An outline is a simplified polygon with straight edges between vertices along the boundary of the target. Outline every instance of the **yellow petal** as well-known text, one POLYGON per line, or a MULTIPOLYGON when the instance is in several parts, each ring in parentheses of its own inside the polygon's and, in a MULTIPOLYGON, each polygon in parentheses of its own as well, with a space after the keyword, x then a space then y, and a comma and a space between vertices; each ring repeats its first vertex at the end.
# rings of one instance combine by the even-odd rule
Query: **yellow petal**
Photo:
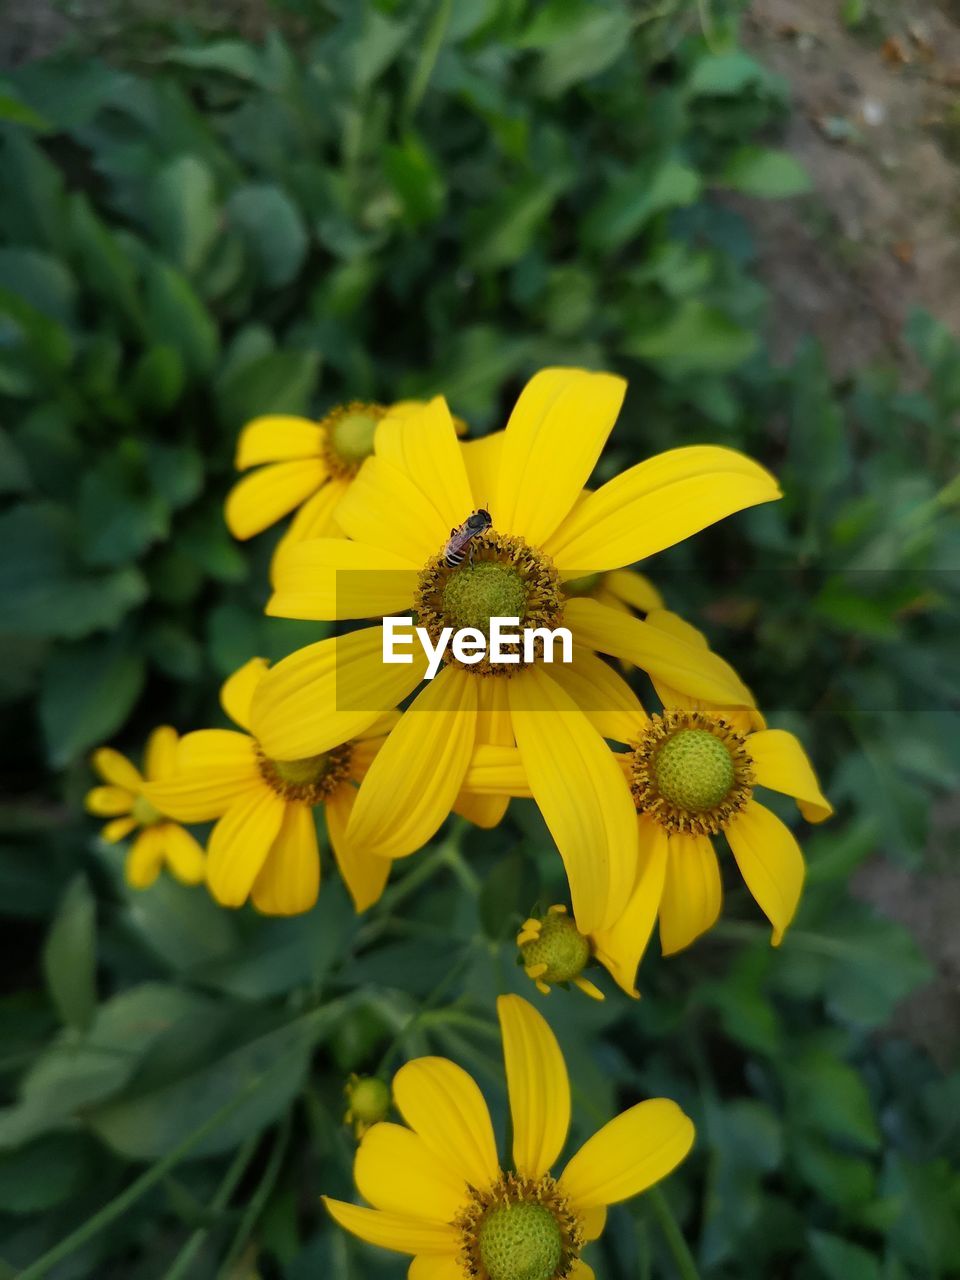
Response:
POLYGON ((761 785, 795 798, 804 817, 811 823, 823 822, 833 814, 832 807, 822 794, 816 775, 802 746, 795 736, 785 730, 766 730, 749 735, 747 749, 755 764, 756 781, 761 785))
POLYGON ((425 667, 422 652, 414 648, 412 665, 383 663, 383 628, 375 625, 306 646, 272 666, 255 692, 251 718, 254 733, 265 753, 275 759, 299 759, 318 754, 359 735, 387 710, 396 707, 420 683, 425 667))
POLYGON ((654 1099, 639 1103, 610 1121, 585 1143, 568 1164, 559 1183, 577 1211, 597 1205, 611 1205, 637 1195, 665 1177, 686 1157, 694 1142, 694 1125, 677 1104, 667 1099, 654 1099))
POLYGON ((131 816, 117 817, 104 826, 100 833, 100 838, 110 844, 116 843, 125 838, 137 825, 137 820, 131 816))
POLYGON ((637 882, 622 914, 611 927, 592 935, 596 956, 626 993, 635 999, 639 995, 635 983, 637 970, 652 933, 660 907, 668 858, 668 842, 665 830, 657 824, 642 818, 638 822, 639 844, 639 870, 637 882))
POLYGON ((453 1174, 445 1163, 437 1159, 421 1138, 411 1130, 392 1123, 382 1122, 373 1126, 364 1137, 356 1154, 354 1176, 359 1193, 376 1208, 417 1218, 443 1222, 451 1222, 468 1202, 469 1192, 465 1180, 453 1174))
POLYGON ((143 780, 140 773, 127 758, 114 749, 105 747, 97 750, 92 754, 91 761, 92 766, 106 782, 135 793, 139 791, 143 780))
POLYGON ((577 1259, 573 1264, 571 1269, 568 1274, 568 1280, 596 1280, 595 1272, 592 1267, 581 1259, 577 1259))
POLYGON ((386 886, 392 865, 390 860, 378 857, 354 846, 346 837, 346 830, 357 792, 351 785, 340 785, 326 801, 324 809, 330 843, 342 878, 350 894, 358 913, 365 911, 379 900, 386 886))
POLYGON ((581 1211, 580 1217, 582 1232, 587 1243, 594 1241, 600 1237, 606 1224, 607 1214, 606 1205, 598 1205, 581 1211))
POLYGON ((635 571, 623 569, 611 571, 604 576, 603 585, 611 593, 632 608, 644 613, 663 608, 663 600, 658 590, 647 577, 635 571))
POLYGON ((125 863, 125 877, 130 886, 137 889, 148 889, 156 880, 163 866, 164 856, 162 836, 156 827, 152 826, 142 829, 130 847, 125 863))
POLYGON ((704 647, 683 641, 644 621, 605 607, 590 599, 570 599, 564 605, 564 621, 573 633, 574 642, 636 664, 655 680, 706 701, 723 705, 753 705, 753 696, 728 663, 704 647))
POLYGON ((145 750, 145 776, 151 781, 160 781, 172 776, 177 766, 177 754, 178 734, 171 726, 158 726, 150 733, 145 750))
POLYGON ((457 522, 444 522, 435 507, 406 473, 377 456, 366 460, 336 510, 337 523, 347 535, 356 541, 399 554, 421 565, 440 553, 449 536, 452 523, 460 523, 470 512, 465 512, 457 522))
POLYGON ((450 1225, 357 1206, 323 1196, 322 1200, 330 1214, 339 1225, 361 1239, 380 1247, 405 1254, 424 1254, 455 1255, 459 1248, 459 1233, 450 1225))
POLYGON ((515 1168, 523 1176, 536 1180, 548 1172, 566 1142, 571 1112, 570 1085, 564 1060, 555 1036, 542 1015, 524 999, 514 994, 497 998, 497 1013, 500 1021, 513 1132, 513 1153, 515 1168))
POLYGON ((358 793, 346 837, 353 844, 381 857, 399 858, 417 851, 433 836, 450 812, 468 767, 475 740, 478 691, 478 678, 455 666, 448 666, 421 692, 394 729, 372 763, 358 793))
POLYGON ((266 415, 254 419, 243 428, 238 439, 235 461, 236 468, 241 471, 260 464, 318 457, 322 456, 326 432, 320 425, 306 418, 288 415, 266 415))
POLYGON ((310 806, 290 801, 285 805, 282 822, 264 863, 252 886, 251 897, 254 906, 264 914, 280 916, 297 915, 310 910, 316 904, 320 882, 320 860, 313 811, 310 806))
POLYGON ((499 795, 529 797, 531 793, 522 757, 517 747, 502 747, 479 744, 474 749, 463 782, 463 791, 485 798, 499 795))
POLYGON ((585 648, 575 645, 573 649, 573 661, 568 664, 556 663, 551 669, 551 676, 585 714, 592 724, 603 737, 626 743, 634 740, 647 728, 648 718, 638 699, 626 681, 606 662, 585 648))
POLYGON ((242 729, 249 732, 251 706, 254 693, 268 668, 269 664, 266 659, 256 657, 251 659, 232 674, 220 688, 220 702, 227 716, 242 729))
MULTIPOLYGON (((623 379, 604 373, 591 373, 576 369, 555 368, 542 370, 527 383, 511 415, 504 434, 499 475, 491 512, 496 531, 521 536, 534 546, 544 543, 570 512, 597 461, 618 414, 627 387, 623 379)), ((603 567, 582 561, 584 573, 603 567)))
MULTIPOLYGON (((746 734, 765 727, 764 718, 757 708, 751 705, 726 705, 708 702, 673 688, 659 678, 654 678, 653 682, 657 693, 665 707, 692 710, 712 710, 720 714, 737 731, 746 734)), ((660 609, 649 612, 646 618, 647 623, 680 641, 705 650, 709 649, 707 638, 694 626, 674 613, 660 609)))
POLYGON ((461 789, 453 803, 453 812, 465 818, 470 822, 483 829, 493 829, 501 822, 509 806, 510 797, 504 794, 490 795, 480 795, 461 789))
POLYGON ((461 442, 461 450, 471 489, 474 508, 489 508, 497 486, 503 446, 504 431, 496 431, 478 439, 461 442))
POLYGON ((590 495, 563 524, 544 549, 551 556, 562 575, 576 577, 630 565, 687 538, 715 522, 739 510, 781 497, 776 480, 754 461, 735 451, 715 446, 692 446, 664 452, 619 474, 590 495))
POLYGON ((266 612, 269 616, 313 620, 352 619, 412 614, 420 567, 393 553, 342 538, 322 538, 290 545, 275 559, 272 577, 274 593, 267 602, 266 612))
POLYGON ((464 1274, 462 1266, 455 1255, 434 1255, 422 1254, 413 1258, 407 1273, 407 1280, 464 1280, 464 1274))
POLYGON ((254 741, 249 736, 229 730, 200 730, 186 735, 180 740, 177 756, 177 774, 165 781, 145 785, 144 796, 163 814, 183 822, 201 822, 221 817, 231 806, 262 787, 262 778, 257 766, 254 741))
POLYGON ((531 667, 508 682, 514 730, 530 787, 565 864, 575 914, 581 929, 589 933, 612 924, 633 886, 636 873, 637 829, 633 802, 617 761, 582 711, 542 668, 531 667))
POLYGON ((795 913, 801 894, 805 873, 804 858, 795 837, 777 816, 753 799, 726 829, 726 836, 748 889, 773 926, 771 944, 778 947, 795 913))
POLYGON ((319 459, 304 459, 267 465, 245 476, 236 483, 226 498, 225 511, 226 522, 233 536, 242 540, 248 539, 275 523, 318 490, 327 478, 326 463, 319 459))
POLYGON ((98 817, 111 817, 128 814, 134 802, 134 796, 128 791, 118 786, 98 786, 87 792, 85 799, 85 806, 88 812, 98 817))
POLYGON ((508 698, 507 681, 500 679, 480 680, 476 741, 478 745, 511 748, 506 754, 497 757, 497 753, 479 758, 475 751, 454 808, 456 812, 482 828, 491 829, 497 826, 505 815, 511 795, 530 795, 522 763, 516 749, 508 698), (507 771, 507 786, 498 786, 496 758, 507 771))
POLYGON ((281 826, 287 804, 264 784, 232 806, 216 825, 209 840, 207 866, 207 882, 214 897, 224 906, 240 906, 247 899, 281 826))
POLYGON ((350 481, 344 478, 331 478, 314 494, 305 501, 295 513, 286 532, 278 545, 277 554, 284 547, 315 538, 343 535, 336 519, 336 513, 340 502, 349 487, 350 481))
POLYGON ((662 952, 666 955, 674 954, 688 946, 698 937, 711 928, 719 916, 722 902, 722 885, 717 857, 709 836, 682 833, 669 835, 666 873, 660 910, 660 936, 662 952))
POLYGON ((205 871, 205 857, 203 849, 194 837, 177 823, 158 824, 162 834, 164 857, 173 875, 184 884, 194 885, 203 882, 205 871))
POLYGON ((376 432, 375 451, 377 457, 405 474, 419 489, 432 506, 441 525, 447 529, 463 522, 473 509, 473 499, 462 454, 447 404, 440 395, 405 416, 388 416, 381 421, 376 432))
POLYGON ((429 1151, 455 1176, 481 1191, 491 1186, 499 1177, 499 1165, 493 1129, 487 1105, 477 1084, 465 1070, 445 1058, 428 1056, 406 1063, 396 1074, 393 1081, 393 1093, 396 1106, 406 1122, 419 1136, 429 1151))

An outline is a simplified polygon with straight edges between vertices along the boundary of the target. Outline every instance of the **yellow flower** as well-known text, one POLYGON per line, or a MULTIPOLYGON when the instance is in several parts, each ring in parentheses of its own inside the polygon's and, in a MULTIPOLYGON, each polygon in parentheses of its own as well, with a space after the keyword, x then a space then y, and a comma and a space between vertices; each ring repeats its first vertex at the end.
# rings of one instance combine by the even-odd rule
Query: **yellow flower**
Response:
POLYGON ((148 784, 168 777, 175 767, 178 736, 172 727, 160 726, 151 733, 146 745, 143 776, 129 760, 113 748, 99 748, 92 756, 92 765, 106 784, 90 789, 84 802, 89 813, 112 819, 101 830, 102 838, 111 843, 119 842, 136 829, 140 828, 127 856, 125 867, 126 880, 135 888, 147 888, 154 882, 165 863, 177 879, 187 884, 197 884, 204 878, 204 857, 202 848, 190 834, 151 803, 145 794, 148 784))
POLYGON ((387 415, 401 419, 422 407, 418 401, 403 401, 390 406, 355 402, 334 408, 319 422, 292 415, 266 415, 250 421, 240 433, 235 459, 236 469, 251 472, 236 483, 226 500, 225 513, 228 526, 235 537, 245 541, 299 508, 282 541, 287 546, 310 538, 341 535, 333 513, 365 459, 372 453, 376 426, 387 415))
MULTIPOLYGON (((320 881, 320 860, 313 808, 322 807, 336 863, 359 912, 379 899, 389 875, 389 861, 359 852, 344 834, 357 791, 353 783, 363 776, 394 717, 385 715, 369 726, 369 732, 301 760, 272 761, 248 732, 201 730, 185 735, 178 747, 176 773, 146 788, 151 802, 189 823, 218 819, 208 843, 207 881, 212 894, 223 906, 240 907, 248 898, 264 914, 289 915, 305 912, 316 903, 320 881)), ((243 730, 248 730, 251 698, 267 670, 267 661, 255 657, 233 674, 221 688, 221 702, 228 716, 243 730)))
POLYGON ((571 982, 585 994, 596 1000, 604 1000, 604 995, 593 983, 583 977, 583 970, 592 958, 593 950, 590 938, 581 932, 563 904, 557 904, 550 907, 545 915, 531 917, 524 922, 517 937, 517 942, 525 972, 542 994, 548 995, 552 984, 565 984, 571 982))
MULTIPOLYGON (((477 742, 503 750, 518 745, 528 782, 565 862, 575 909, 582 928, 611 925, 636 877, 636 835, 633 811, 614 762, 597 729, 608 703, 606 664, 592 658, 594 649, 628 660, 672 685, 723 703, 750 702, 750 695, 724 661, 594 600, 566 597, 562 584, 591 572, 605 573, 658 551, 737 510, 780 496, 775 481, 758 465, 731 450, 706 446, 674 450, 632 468, 584 498, 582 492, 616 418, 626 385, 618 377, 554 368, 534 376, 517 403, 499 446, 480 441, 466 464, 446 404, 440 397, 405 421, 384 420, 377 431, 375 456, 367 460, 338 509, 337 520, 349 539, 318 539, 289 548, 278 568, 269 614, 306 619, 369 618, 414 613, 435 639, 444 624, 459 627, 522 611, 521 626, 565 625, 572 633, 577 659, 572 665, 466 666, 453 659, 424 689, 389 737, 360 791, 350 825, 350 837, 380 857, 403 857, 426 843, 454 806, 477 742), (474 563, 447 569, 442 552, 451 530, 487 500, 494 528, 473 541, 474 563)), ((358 732, 386 706, 397 706, 420 684, 425 664, 384 665, 381 626, 372 626, 309 646, 278 663, 263 682, 252 707, 255 730, 266 751, 279 760, 313 754, 358 732)), ((498 819, 508 787, 506 780, 479 804, 488 823, 498 819)))
POLYGON ((695 1138, 692 1122, 672 1100, 657 1099, 641 1102, 604 1125, 568 1162, 556 1178, 549 1171, 566 1143, 571 1114, 570 1086, 560 1047, 543 1017, 521 997, 510 995, 498 998, 513 1134, 512 1165, 505 1168, 499 1159, 489 1111, 476 1082, 461 1068, 445 1058, 427 1057, 408 1062, 393 1079, 394 1102, 409 1127, 380 1122, 365 1135, 356 1154, 354 1176, 359 1191, 373 1209, 323 1197, 329 1212, 340 1225, 365 1241, 412 1257, 408 1280, 594 1280, 594 1271, 580 1256, 585 1245, 602 1235, 608 1206, 636 1196, 669 1174, 687 1155, 695 1138))

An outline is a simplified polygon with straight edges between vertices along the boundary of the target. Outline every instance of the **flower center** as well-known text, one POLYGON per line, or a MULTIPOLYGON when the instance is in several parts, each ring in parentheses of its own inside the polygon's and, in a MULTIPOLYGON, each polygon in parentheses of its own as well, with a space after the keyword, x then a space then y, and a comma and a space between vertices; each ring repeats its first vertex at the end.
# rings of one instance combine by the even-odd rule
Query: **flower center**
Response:
POLYGON ((349 775, 352 751, 348 743, 318 755, 294 760, 275 760, 265 755, 258 745, 256 749, 258 765, 262 776, 274 791, 285 799, 297 801, 312 805, 322 803, 349 775))
POLYGON ((364 460, 373 453, 374 439, 377 425, 388 411, 385 406, 355 402, 333 409, 321 422, 326 431, 324 453, 332 475, 346 477, 354 475, 364 460))
POLYGON ((460 1265, 469 1280, 565 1280, 581 1253, 584 1241, 580 1222, 550 1175, 535 1181, 506 1172, 490 1190, 482 1193, 471 1188, 471 1200, 453 1224, 461 1233, 460 1265))
POLYGON ((132 816, 140 826, 151 826, 162 819, 161 814, 143 795, 137 795, 130 810, 132 816))
POLYGON ((592 954, 589 939, 580 932, 575 923, 565 912, 551 911, 539 920, 538 936, 532 940, 521 944, 520 948, 525 968, 529 971, 533 969, 537 970, 535 976, 548 985, 571 981, 579 976, 590 959, 592 954))
POLYGON ((478 1235, 480 1258, 491 1280, 549 1280, 554 1276, 562 1255, 563 1244, 559 1226, 549 1209, 537 1203, 518 1203, 491 1210, 481 1224, 478 1235))
MULTIPOLYGON (((472 556, 456 567, 448 567, 443 551, 427 563, 420 574, 415 605, 418 621, 436 645, 444 628, 474 628, 489 638, 491 618, 519 618, 519 628, 557 628, 563 620, 563 595, 558 574, 551 561, 520 538, 487 531, 474 537, 469 545, 472 556)), ((522 646, 504 646, 505 652, 517 652, 520 663, 492 663, 486 655, 478 663, 461 665, 475 674, 511 676, 523 669, 522 646)), ((460 664, 449 646, 444 652, 444 661, 460 664)))
POLYGON ((631 753, 631 787, 636 808, 671 831, 713 835, 724 828, 736 813, 742 810, 750 799, 754 778, 752 763, 743 737, 722 719, 699 711, 672 710, 652 717, 649 728, 631 753))

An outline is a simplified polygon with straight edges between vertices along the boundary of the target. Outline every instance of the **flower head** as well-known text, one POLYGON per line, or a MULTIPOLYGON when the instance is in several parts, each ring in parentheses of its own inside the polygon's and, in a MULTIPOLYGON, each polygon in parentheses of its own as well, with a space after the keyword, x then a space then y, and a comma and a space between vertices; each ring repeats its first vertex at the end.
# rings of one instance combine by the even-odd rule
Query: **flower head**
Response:
MULTIPOLYGON (((179 743, 175 773, 148 788, 150 801, 188 822, 217 820, 208 845, 207 882, 215 898, 224 906, 239 907, 249 898, 265 914, 288 915, 307 911, 316 903, 320 882, 320 858, 313 810, 322 810, 337 864, 359 912, 378 900, 388 878, 390 863, 357 850, 344 835, 356 794, 356 782, 363 776, 394 717, 386 716, 369 725, 367 733, 298 760, 273 760, 249 732, 202 730, 188 734, 179 743)), ((226 712, 242 730, 248 730, 250 702, 269 664, 255 657, 231 676, 221 688, 221 701, 226 712)))
POLYGON ((551 985, 572 983, 591 998, 602 1000, 603 995, 596 986, 582 975, 593 954, 590 938, 581 932, 563 904, 557 904, 550 907, 545 915, 528 918, 523 924, 516 940, 525 972, 543 995, 549 994, 551 985))
MULTIPOLYGON (((381 857, 402 858, 427 842, 456 804, 477 747, 518 748, 526 778, 564 860, 578 922, 589 930, 612 924, 637 877, 635 813, 597 724, 607 706, 606 664, 594 659, 593 649, 633 662, 671 686, 721 703, 750 702, 750 695, 728 665, 713 654, 664 634, 620 609, 564 592, 564 583, 615 570, 670 545, 734 511, 780 496, 773 477, 750 460, 726 448, 681 448, 639 464, 586 496, 582 492, 619 411, 626 384, 614 376, 571 369, 548 369, 527 384, 500 438, 460 447, 446 403, 438 398, 405 420, 386 418, 377 429, 374 450, 338 507, 337 519, 347 539, 319 538, 290 548, 278 564, 269 614, 307 619, 370 618, 419 612, 428 630, 462 625, 465 618, 482 629, 504 604, 518 608, 521 626, 562 624, 573 633, 575 663, 472 667, 453 658, 417 697, 387 740, 359 793, 350 824, 351 839, 381 857), (452 564, 443 552, 451 533, 479 506, 489 509, 494 526, 472 540, 473 560, 452 564)), ((381 707, 398 705, 417 688, 425 664, 384 665, 381 628, 373 625, 311 646, 278 663, 259 690, 253 706, 254 731, 274 759, 311 755, 365 727, 381 707)), ((488 825, 502 817, 507 779, 498 788, 491 759, 488 794, 460 810, 488 825)))
POLYGON ((352 1126, 357 1140, 361 1139, 373 1125, 386 1119, 391 1107, 391 1095, 389 1085, 378 1077, 372 1076, 360 1076, 353 1072, 344 1088, 344 1092, 347 1099, 347 1110, 344 1116, 344 1122, 352 1126))
POLYGON ((143 774, 124 756, 112 748, 102 747, 92 755, 92 765, 105 784, 89 790, 85 802, 88 812, 111 819, 101 831, 102 838, 113 844, 138 830, 125 862, 125 876, 134 888, 146 888, 154 882, 165 864, 182 883, 197 884, 204 878, 204 857, 202 848, 190 833, 153 804, 146 796, 147 785, 170 776, 175 768, 178 735, 172 727, 161 726, 153 730, 147 742, 143 774))
POLYGON ((566 1143, 571 1115, 570 1085, 560 1047, 543 1017, 524 999, 511 995, 498 998, 513 1134, 512 1163, 501 1162, 486 1102, 473 1078, 450 1060, 431 1056, 409 1062, 394 1076, 393 1095, 406 1124, 377 1123, 361 1141, 353 1168, 358 1189, 373 1209, 324 1197, 327 1208, 340 1225, 368 1242, 412 1256, 410 1280, 428 1276, 443 1280, 593 1280, 594 1273, 581 1256, 585 1246, 603 1233, 607 1206, 631 1198, 665 1177, 685 1158, 695 1138, 692 1122, 675 1103, 664 1098, 640 1102, 606 1124, 573 1155, 558 1174, 550 1173, 566 1143))

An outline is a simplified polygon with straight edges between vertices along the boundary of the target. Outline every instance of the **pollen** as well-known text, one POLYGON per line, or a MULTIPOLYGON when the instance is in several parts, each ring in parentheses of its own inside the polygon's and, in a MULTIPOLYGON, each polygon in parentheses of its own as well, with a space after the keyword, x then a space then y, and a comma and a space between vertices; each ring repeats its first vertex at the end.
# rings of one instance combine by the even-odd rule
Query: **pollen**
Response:
POLYGON ((389 410, 384 405, 356 402, 333 409, 319 424, 325 429, 325 457, 332 476, 348 478, 356 474, 363 461, 373 453, 376 427, 389 410))
POLYGON ((584 1242, 581 1225, 553 1178, 548 1176, 536 1181, 505 1172, 489 1192, 471 1191, 471 1201, 453 1224, 461 1233, 460 1264, 468 1280, 563 1280, 570 1275, 582 1250, 584 1242))
POLYGON ((698 711, 671 710, 651 718, 650 727, 633 749, 630 757, 631 788, 636 808, 673 832, 715 835, 749 802, 755 778, 744 738, 722 718, 698 711))
POLYGON ((352 752, 349 744, 343 744, 326 753, 295 760, 276 760, 266 756, 258 745, 256 749, 258 766, 264 779, 273 790, 285 799, 315 805, 324 802, 349 775, 352 752))
MULTIPOLYGON (((472 559, 455 568, 447 567, 442 549, 421 571, 415 605, 418 621, 436 645, 444 628, 474 628, 489 638, 490 618, 518 618, 520 628, 557 628, 563 621, 563 596, 559 575, 551 560, 519 538, 488 531, 475 537, 471 543, 472 559)), ((522 655, 517 664, 493 663, 487 658, 466 668, 475 674, 512 676, 523 669, 522 655)), ((443 661, 458 662, 448 649, 443 661)))

